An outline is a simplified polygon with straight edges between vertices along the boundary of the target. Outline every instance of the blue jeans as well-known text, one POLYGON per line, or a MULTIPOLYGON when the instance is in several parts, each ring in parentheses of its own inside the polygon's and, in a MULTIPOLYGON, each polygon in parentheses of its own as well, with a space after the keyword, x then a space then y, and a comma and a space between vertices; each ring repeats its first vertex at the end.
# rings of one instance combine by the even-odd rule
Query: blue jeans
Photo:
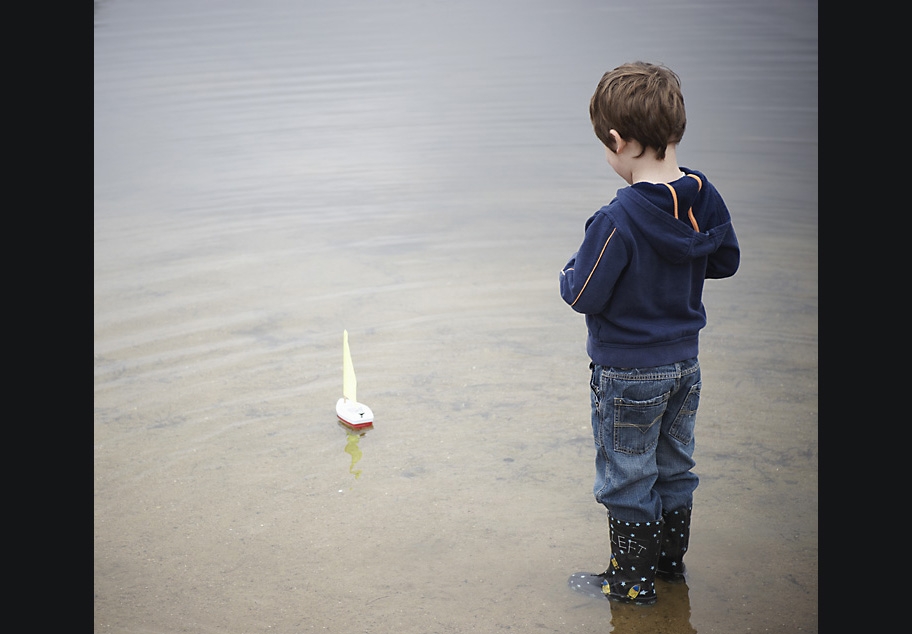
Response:
POLYGON ((693 472, 694 430, 701 389, 701 375, 698 360, 694 359, 651 368, 612 368, 592 364, 591 388, 592 426, 596 449, 596 474, 594 493, 596 500, 607 508, 612 517, 631 522, 659 520, 662 512, 692 506, 693 493, 700 481, 693 472))

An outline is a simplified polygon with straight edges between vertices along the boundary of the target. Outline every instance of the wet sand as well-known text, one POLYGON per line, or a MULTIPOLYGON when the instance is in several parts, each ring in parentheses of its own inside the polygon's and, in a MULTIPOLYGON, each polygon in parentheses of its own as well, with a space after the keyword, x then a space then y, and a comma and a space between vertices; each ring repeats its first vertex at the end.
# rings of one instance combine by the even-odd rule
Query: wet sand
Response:
POLYGON ((447 14, 431 5, 398 1, 379 13, 364 2, 339 3, 333 11, 273 0, 265 8, 195 0, 189 3, 96 2, 95 31, 94 406, 94 632, 717 632, 817 632, 817 603, 817 204, 816 3, 776 6, 753 2, 727 12, 710 2, 702 19, 662 3, 552 5, 467 3, 447 14), (658 605, 637 609, 575 595, 565 585, 570 572, 602 569, 607 561, 606 518, 591 496, 593 465, 584 323, 558 297, 558 271, 581 240, 584 219, 620 187, 588 125, 586 103, 602 70, 631 57, 664 60, 682 72, 689 116, 681 163, 705 171, 730 203, 742 244, 743 265, 736 278, 707 284, 708 325, 702 337, 703 394, 697 428, 697 489, 686 586, 661 585, 658 605), (374 409, 377 425, 358 440, 359 461, 332 410, 341 390, 341 330, 348 329, 361 398, 374 409), (591 39, 619 22, 627 27, 608 46, 591 39))

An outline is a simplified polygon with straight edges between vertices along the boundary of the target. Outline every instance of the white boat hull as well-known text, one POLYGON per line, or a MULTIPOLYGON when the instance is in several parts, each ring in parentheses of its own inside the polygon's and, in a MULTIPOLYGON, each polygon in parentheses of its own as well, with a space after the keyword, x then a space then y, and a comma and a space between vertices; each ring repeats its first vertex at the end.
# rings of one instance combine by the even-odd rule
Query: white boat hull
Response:
POLYGON ((361 403, 341 397, 337 402, 336 407, 337 418, 345 425, 354 429, 358 429, 372 426, 373 422, 373 413, 369 407, 361 403))

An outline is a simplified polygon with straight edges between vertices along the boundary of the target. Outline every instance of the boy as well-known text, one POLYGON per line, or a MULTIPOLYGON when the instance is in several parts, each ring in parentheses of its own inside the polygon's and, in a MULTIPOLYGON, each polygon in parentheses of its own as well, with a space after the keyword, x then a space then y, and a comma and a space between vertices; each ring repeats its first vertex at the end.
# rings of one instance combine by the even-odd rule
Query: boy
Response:
POLYGON ((595 499, 607 508, 612 556, 607 570, 602 574, 578 573, 570 578, 571 587, 585 591, 598 590, 610 599, 646 605, 656 603, 655 576, 678 582, 684 579, 683 557, 688 545, 693 493, 699 481, 693 469, 694 427, 701 386, 697 338, 706 321, 702 298, 704 279, 734 276, 740 261, 740 249, 725 202, 702 173, 678 166, 675 153, 687 123, 679 76, 663 66, 635 61, 605 73, 590 101, 590 116, 596 135, 606 147, 607 162, 629 184, 587 221, 583 243, 559 275, 561 296, 573 309, 585 315, 588 332, 587 352, 591 360, 591 417, 596 450, 595 499))

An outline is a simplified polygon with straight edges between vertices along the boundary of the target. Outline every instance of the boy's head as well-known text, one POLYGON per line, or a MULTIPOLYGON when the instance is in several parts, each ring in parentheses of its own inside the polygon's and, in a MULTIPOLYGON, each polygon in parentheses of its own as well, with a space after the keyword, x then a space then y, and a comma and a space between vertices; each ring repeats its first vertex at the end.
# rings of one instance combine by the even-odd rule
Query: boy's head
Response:
POLYGON ((590 101, 590 116, 596 135, 612 152, 616 150, 616 144, 609 132, 614 129, 620 137, 626 140, 635 139, 644 149, 649 148, 656 150, 656 158, 664 159, 667 146, 681 142, 686 124, 686 116, 680 80, 674 72, 663 66, 642 62, 635 62, 625 64, 605 73, 590 101))

